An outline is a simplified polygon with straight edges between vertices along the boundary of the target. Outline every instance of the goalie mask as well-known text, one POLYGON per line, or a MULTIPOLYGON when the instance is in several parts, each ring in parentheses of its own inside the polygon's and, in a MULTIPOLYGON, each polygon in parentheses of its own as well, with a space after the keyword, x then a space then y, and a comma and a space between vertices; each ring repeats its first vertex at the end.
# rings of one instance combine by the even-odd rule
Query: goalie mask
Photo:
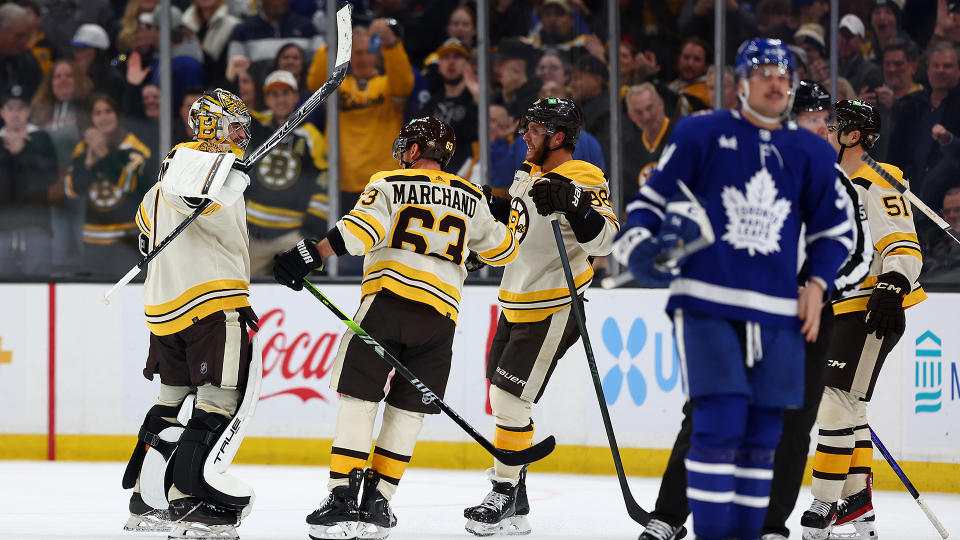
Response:
POLYGON ((433 117, 415 118, 404 126, 393 143, 392 156, 401 163, 403 168, 411 168, 422 158, 436 160, 442 168, 448 163, 455 150, 455 135, 451 126, 433 117), (403 155, 413 144, 417 143, 421 153, 411 162, 403 161, 403 155))
POLYGON ((246 105, 240 98, 228 91, 219 88, 204 93, 190 108, 188 120, 189 126, 197 140, 214 145, 222 152, 234 152, 241 159, 251 138, 251 116, 246 105))

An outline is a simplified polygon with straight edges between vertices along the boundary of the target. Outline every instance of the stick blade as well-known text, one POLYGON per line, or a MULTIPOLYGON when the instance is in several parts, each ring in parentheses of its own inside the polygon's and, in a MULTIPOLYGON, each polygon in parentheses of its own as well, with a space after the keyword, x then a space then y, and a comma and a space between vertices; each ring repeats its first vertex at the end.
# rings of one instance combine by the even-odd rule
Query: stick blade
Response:
POLYGON ((503 450, 498 450, 493 456, 506 465, 513 466, 519 466, 535 462, 547 456, 554 450, 556 442, 554 436, 551 435, 527 449, 517 451, 503 450))

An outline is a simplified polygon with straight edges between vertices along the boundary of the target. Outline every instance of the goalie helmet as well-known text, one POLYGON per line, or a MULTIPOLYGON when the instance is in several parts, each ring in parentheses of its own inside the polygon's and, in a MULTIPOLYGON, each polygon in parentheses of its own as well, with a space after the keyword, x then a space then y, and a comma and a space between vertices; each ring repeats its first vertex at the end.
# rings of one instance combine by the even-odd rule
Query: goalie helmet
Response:
POLYGON ((580 108, 574 101, 564 98, 547 97, 539 99, 529 108, 521 119, 518 132, 522 135, 526 133, 530 122, 542 123, 547 129, 547 138, 556 133, 561 132, 565 134, 564 144, 575 144, 578 140, 583 118, 580 108))
POLYGON ((242 157, 250 140, 251 134, 250 130, 252 119, 247 107, 240 98, 228 91, 219 88, 206 92, 191 106, 188 119, 189 126, 197 140, 215 145, 221 151, 232 151, 242 157), (237 123, 244 133, 242 139, 234 141, 231 135, 231 127, 237 123))
POLYGON ((447 164, 455 151, 455 135, 452 127, 446 123, 432 117, 414 118, 403 127, 393 143, 392 156, 403 164, 404 168, 411 168, 421 157, 437 161, 442 168, 447 164), (411 147, 412 143, 418 143, 420 154, 417 159, 412 162, 405 162, 402 158, 404 153, 411 147))
POLYGON ((836 130, 838 135, 855 130, 860 131, 860 143, 865 150, 869 150, 880 136, 881 124, 880 116, 876 108, 868 103, 858 100, 843 100, 836 103, 835 107, 836 115, 836 130))

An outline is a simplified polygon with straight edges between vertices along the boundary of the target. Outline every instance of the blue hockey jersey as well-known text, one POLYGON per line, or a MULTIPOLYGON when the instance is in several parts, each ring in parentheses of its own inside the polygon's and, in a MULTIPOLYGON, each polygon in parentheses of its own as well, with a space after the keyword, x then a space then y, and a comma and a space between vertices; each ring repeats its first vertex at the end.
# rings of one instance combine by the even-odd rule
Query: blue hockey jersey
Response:
POLYGON ((853 246, 852 221, 854 210, 835 169, 836 154, 827 142, 790 122, 775 131, 755 127, 735 111, 725 110, 681 119, 652 176, 628 205, 627 228, 644 227, 656 236, 668 201, 679 192, 678 179, 684 182, 704 205, 717 240, 709 247, 691 255, 682 266, 679 277, 672 282, 668 313, 678 308, 703 312, 714 316, 787 328, 799 328, 797 297, 798 243, 802 223, 806 225, 806 251, 810 274, 830 285, 853 246))

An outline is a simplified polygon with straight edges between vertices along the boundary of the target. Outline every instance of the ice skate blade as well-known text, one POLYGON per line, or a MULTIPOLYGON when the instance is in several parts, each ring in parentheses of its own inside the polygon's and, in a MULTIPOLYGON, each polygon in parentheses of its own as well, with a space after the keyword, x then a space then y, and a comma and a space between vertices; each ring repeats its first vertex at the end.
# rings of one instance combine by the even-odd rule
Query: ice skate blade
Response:
POLYGON ((382 527, 376 524, 357 521, 356 536, 357 539, 383 539, 388 537, 392 529, 388 527, 382 527))
POLYGON ((123 528, 124 531, 135 532, 167 532, 171 530, 172 524, 170 521, 154 516, 144 516, 131 514, 123 528))
POLYGON ((830 537, 832 526, 823 529, 814 528, 808 527, 803 527, 802 532, 802 540, 826 540, 830 537))
POLYGON ((327 525, 311 525, 307 535, 314 540, 354 540, 357 536, 357 522, 353 521, 345 521, 327 525))
POLYGON ((484 523, 468 519, 465 529, 472 534, 483 537, 496 535, 503 536, 525 535, 530 534, 531 528, 525 515, 515 515, 496 523, 484 523))
POLYGON ((834 530, 830 531, 829 540, 880 540, 876 528, 875 521, 871 520, 867 521, 857 521, 849 522, 844 525, 852 525, 855 531, 846 531, 842 532, 834 530))
POLYGON ((235 525, 209 525, 191 522, 176 522, 173 525, 167 540, 180 540, 184 539, 195 540, 239 540, 235 525))

